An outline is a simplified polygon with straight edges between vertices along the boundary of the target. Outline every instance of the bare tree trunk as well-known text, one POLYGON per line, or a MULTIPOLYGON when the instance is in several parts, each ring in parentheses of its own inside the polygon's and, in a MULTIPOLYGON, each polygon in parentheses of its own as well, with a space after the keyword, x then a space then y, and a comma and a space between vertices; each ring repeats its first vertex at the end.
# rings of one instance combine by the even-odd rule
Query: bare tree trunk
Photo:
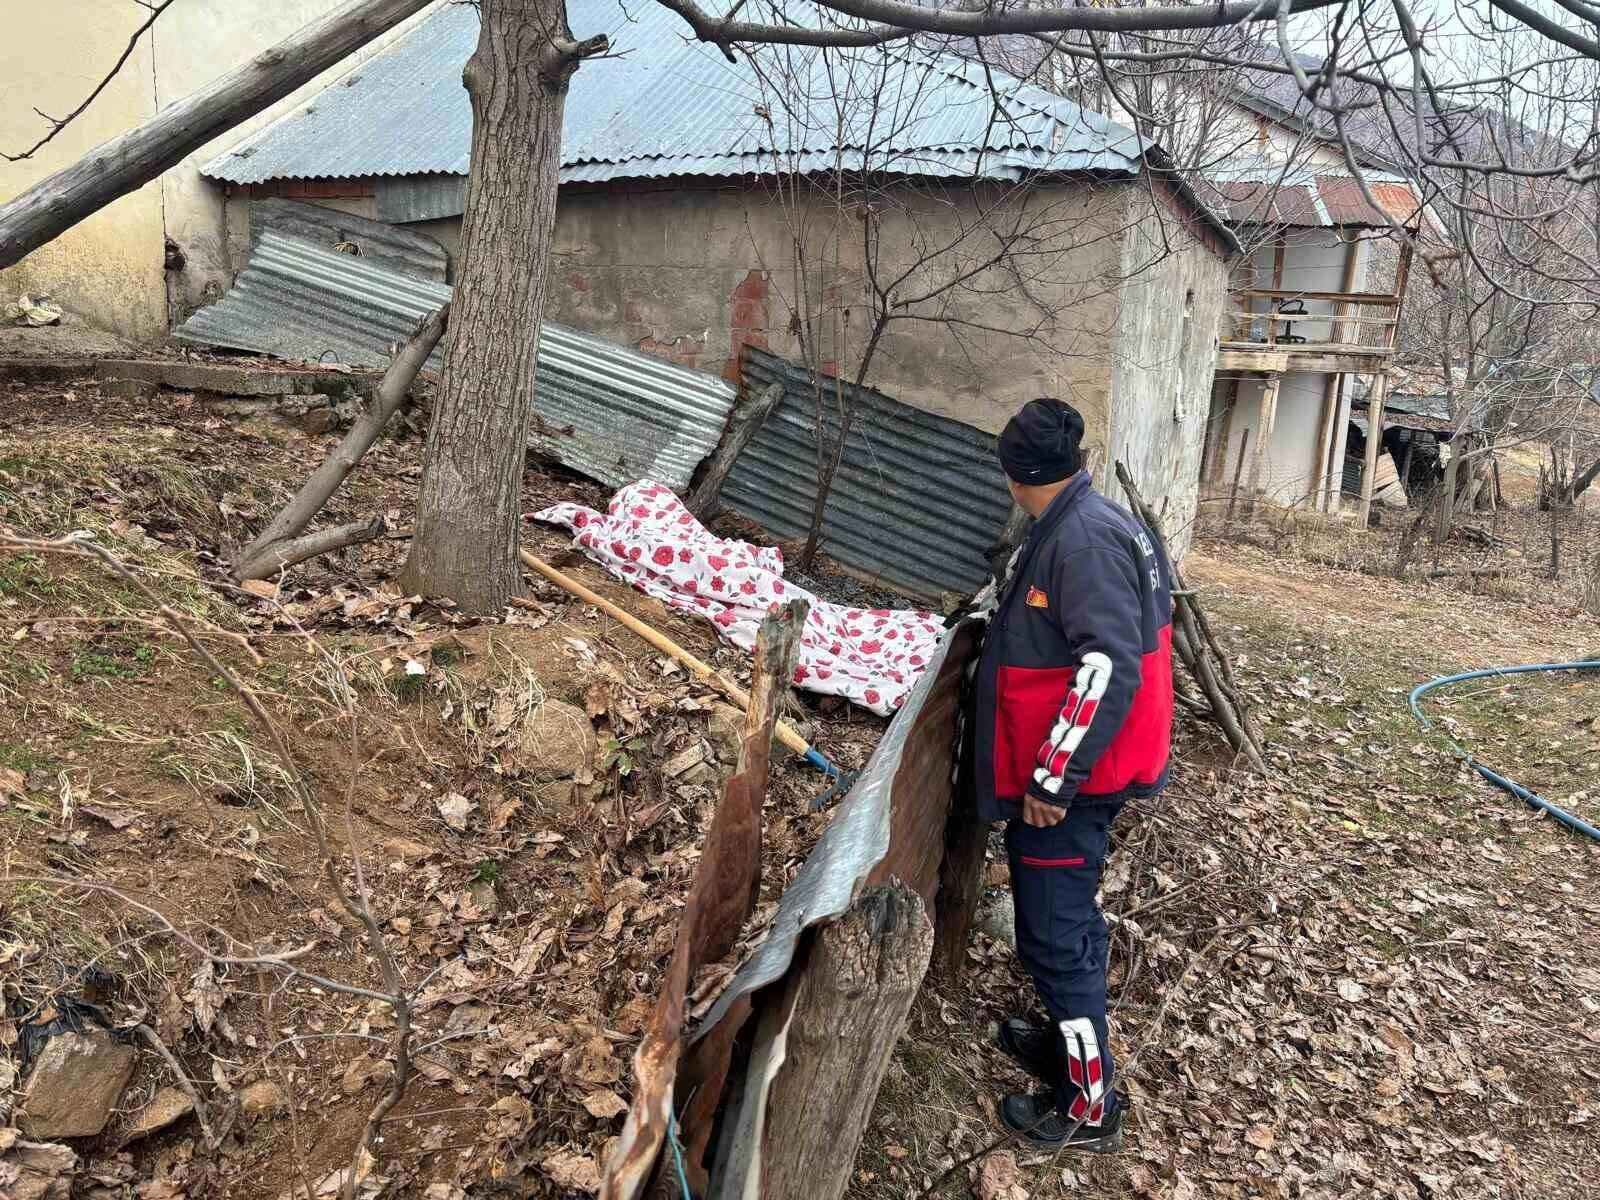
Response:
POLYGON ((1462 457, 1459 453, 1454 453, 1446 467, 1439 502, 1438 519, 1434 537, 1435 544, 1442 544, 1447 541, 1452 530, 1460 468, 1462 457))
POLYGON ((467 613, 498 613, 518 590, 517 545, 521 489, 556 200, 564 103, 571 73, 581 55, 604 48, 604 38, 574 46, 566 21, 564 0, 481 0, 481 39, 463 74, 474 114, 471 168, 463 221, 461 273, 455 292, 443 382, 430 424, 412 548, 401 576, 402 586, 412 593, 450 598, 467 613))
POLYGON ((426 7, 430 0, 352 0, 190 96, 166 108, 144 124, 104 144, 67 167, 41 181, 0 208, 0 270, 11 265, 119 197, 137 189, 213 139, 260 112, 395 25, 426 7))
MULTIPOLYGON (((416 377, 446 329, 449 310, 448 303, 422 321, 393 360, 368 407, 328 458, 318 467, 292 499, 239 555, 234 578, 241 580, 267 577, 290 563, 309 556, 291 557, 275 545, 303 532, 375 441, 400 407, 416 377)), ((381 519, 370 536, 376 537, 384 531, 381 519)))
POLYGON ((837 923, 822 928, 798 980, 786 1061, 770 1091, 760 1193, 764 1200, 836 1200, 844 1195, 881 1080, 928 965, 933 933, 919 896, 896 880, 888 886, 868 888, 837 923))

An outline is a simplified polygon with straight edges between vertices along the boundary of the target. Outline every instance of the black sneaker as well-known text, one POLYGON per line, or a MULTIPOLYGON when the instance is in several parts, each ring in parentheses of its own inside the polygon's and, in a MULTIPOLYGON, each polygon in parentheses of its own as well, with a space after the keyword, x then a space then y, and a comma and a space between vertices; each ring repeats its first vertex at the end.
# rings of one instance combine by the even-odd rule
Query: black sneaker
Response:
POLYGON ((1034 1095, 1006 1095, 1000 1107, 1001 1122, 1005 1127, 1043 1149, 1060 1149, 1100 1153, 1113 1153, 1121 1149, 1124 1112, 1120 1105, 1096 1126, 1066 1118, 1059 1112, 1053 1094, 1034 1095))
POLYGON ((1059 1037, 1055 1029, 1048 1025, 1018 1017, 1011 1017, 1000 1024, 996 1040, 998 1045, 1031 1075, 1043 1082, 1050 1083, 1061 1074, 1059 1037))

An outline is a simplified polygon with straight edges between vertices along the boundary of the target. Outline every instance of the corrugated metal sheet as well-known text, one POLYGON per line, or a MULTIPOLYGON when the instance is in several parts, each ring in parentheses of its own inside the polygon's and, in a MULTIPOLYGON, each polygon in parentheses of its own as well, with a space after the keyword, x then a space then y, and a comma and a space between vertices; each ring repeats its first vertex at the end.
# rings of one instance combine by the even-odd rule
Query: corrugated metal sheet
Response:
MULTIPOLYGON (((972 427, 918 410, 873 391, 845 387, 855 411, 846 451, 825 506, 822 547, 827 554, 847 566, 928 598, 945 591, 973 592, 987 580, 986 548, 993 544, 1010 511, 1011 501, 997 465, 995 437, 972 427)), ((743 362, 745 387, 759 391, 775 381, 783 385, 785 396, 739 459, 721 491, 724 502, 781 537, 801 537, 808 529, 816 492, 816 407, 810 373, 766 352, 747 347, 743 362)), ((838 430, 836 407, 827 397, 823 406, 830 437, 838 430)))
POLYGON ((1323 165, 1261 161, 1232 161, 1213 169, 1207 178, 1195 180, 1195 189, 1201 201, 1237 225, 1279 225, 1293 227, 1367 227, 1387 225, 1390 217, 1403 223, 1415 218, 1420 202, 1410 184, 1398 176, 1367 169, 1362 173, 1383 211, 1368 203, 1359 182, 1347 173, 1323 165))
MULTIPOLYGON (((449 286, 394 270, 270 229, 257 230, 250 260, 229 291, 219 301, 197 312, 173 333, 181 341, 270 354, 281 358, 339 362, 362 366, 383 366, 390 360, 389 346, 406 338, 422 316, 443 304, 452 295, 449 286)), ((428 365, 437 371, 442 365, 442 349, 436 350, 428 365)))
MULTIPOLYGON (((618 56, 586 63, 573 78, 565 109, 562 182, 679 176, 721 176, 861 166, 861 147, 870 147, 873 169, 911 175, 1016 178, 1033 171, 1096 171, 1125 174, 1138 170, 1144 145, 1136 132, 996 70, 906 43, 855 52, 766 46, 729 64, 717 48, 694 41, 682 20, 662 6, 610 0, 570 0, 569 24, 580 37, 604 31, 618 56)), ((240 184, 279 179, 467 173, 471 139, 471 112, 460 74, 477 41, 476 8, 447 5, 400 42, 272 125, 205 165, 208 177, 240 184)))
POLYGON ((378 219, 382 222, 407 223, 454 217, 464 213, 467 178, 459 175, 421 175, 400 177, 381 177, 376 180, 375 199, 378 219))
MULTIPOLYGON (((697 465, 717 446, 736 393, 726 382, 549 322, 542 327, 530 446, 615 488, 647 476, 681 490, 697 465)), ((258 233, 251 259, 229 293, 175 330, 174 337, 187 342, 253 351, 291 359, 326 360, 366 366, 386 365, 391 344, 407 337, 420 318, 449 298, 452 289, 265 228, 258 233)), ((429 361, 434 371, 442 367, 442 348, 429 361)))
POLYGON ((439 241, 419 233, 317 205, 282 199, 264 198, 251 203, 249 213, 253 237, 269 231, 331 249, 338 245, 374 264, 433 281, 444 282, 448 274, 448 255, 439 241))

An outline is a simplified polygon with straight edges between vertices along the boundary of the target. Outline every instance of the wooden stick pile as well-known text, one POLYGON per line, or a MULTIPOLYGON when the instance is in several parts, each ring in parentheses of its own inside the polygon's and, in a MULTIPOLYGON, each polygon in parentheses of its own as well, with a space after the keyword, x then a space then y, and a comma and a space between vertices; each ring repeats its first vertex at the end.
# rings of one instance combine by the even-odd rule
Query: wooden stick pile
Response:
POLYGON ((1201 691, 1205 702, 1179 697, 1219 726, 1236 753, 1245 755, 1256 769, 1266 774, 1267 768, 1260 739, 1252 721, 1247 700, 1237 684, 1228 656, 1224 653, 1200 605, 1198 595, 1189 589, 1171 556, 1157 513, 1143 498, 1124 463, 1116 462, 1116 474, 1135 512, 1159 542, 1171 566, 1174 602, 1173 627, 1173 647, 1201 691))

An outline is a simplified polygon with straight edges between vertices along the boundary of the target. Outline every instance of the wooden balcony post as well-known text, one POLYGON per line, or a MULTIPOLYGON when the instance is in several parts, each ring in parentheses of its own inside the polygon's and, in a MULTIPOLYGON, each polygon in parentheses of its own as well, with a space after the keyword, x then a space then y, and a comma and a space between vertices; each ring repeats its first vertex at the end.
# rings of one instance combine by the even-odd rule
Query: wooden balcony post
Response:
POLYGON ((1364 529, 1369 526, 1378 454, 1381 448, 1385 404, 1388 385, 1387 373, 1380 373, 1375 379, 1368 406, 1369 425, 1364 460, 1359 511, 1359 526, 1364 529))
POLYGON ((1255 510, 1256 497, 1266 490, 1269 484, 1269 450, 1275 419, 1281 376, 1275 373, 1268 376, 1260 402, 1257 426, 1257 442, 1251 471, 1250 494, 1250 509, 1252 518, 1255 510))

